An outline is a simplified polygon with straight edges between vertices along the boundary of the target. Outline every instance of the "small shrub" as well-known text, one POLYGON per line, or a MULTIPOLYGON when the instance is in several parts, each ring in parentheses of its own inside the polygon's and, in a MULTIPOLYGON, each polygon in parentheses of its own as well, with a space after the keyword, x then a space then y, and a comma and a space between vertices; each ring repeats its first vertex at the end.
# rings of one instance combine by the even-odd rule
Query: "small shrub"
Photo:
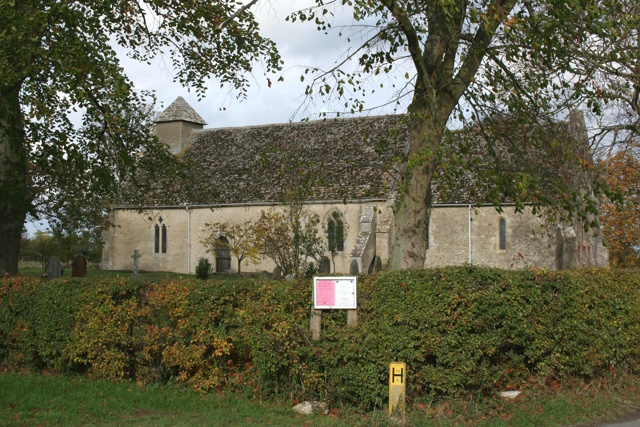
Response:
POLYGON ((307 262, 303 264, 304 274, 304 278, 308 279, 312 279, 319 271, 318 265, 316 263, 312 262, 307 262))
POLYGON ((209 262, 206 258, 203 257, 199 258, 198 263, 195 270, 197 278, 198 278, 202 280, 206 280, 210 277, 212 267, 210 262, 209 262))

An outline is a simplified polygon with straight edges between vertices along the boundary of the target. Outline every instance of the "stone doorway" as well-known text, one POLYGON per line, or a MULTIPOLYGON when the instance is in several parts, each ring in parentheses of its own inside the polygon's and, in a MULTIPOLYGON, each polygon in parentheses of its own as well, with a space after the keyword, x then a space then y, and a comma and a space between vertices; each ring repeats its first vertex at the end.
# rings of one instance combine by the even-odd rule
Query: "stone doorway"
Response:
POLYGON ((219 243, 218 248, 216 251, 216 272, 223 272, 230 271, 231 265, 231 259, 228 240, 224 237, 219 237, 219 243))

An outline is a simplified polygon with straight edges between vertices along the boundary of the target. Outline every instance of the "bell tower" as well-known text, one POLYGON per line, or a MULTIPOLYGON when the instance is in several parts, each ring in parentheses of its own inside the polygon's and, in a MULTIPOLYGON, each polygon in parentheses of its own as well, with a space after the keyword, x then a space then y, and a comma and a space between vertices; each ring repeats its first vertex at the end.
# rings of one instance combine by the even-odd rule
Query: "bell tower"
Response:
POLYGON ((202 118, 180 95, 176 100, 163 111, 155 120, 155 133, 159 140, 169 146, 169 149, 172 154, 177 154, 186 146, 188 139, 192 131, 202 129, 207 124, 202 118))

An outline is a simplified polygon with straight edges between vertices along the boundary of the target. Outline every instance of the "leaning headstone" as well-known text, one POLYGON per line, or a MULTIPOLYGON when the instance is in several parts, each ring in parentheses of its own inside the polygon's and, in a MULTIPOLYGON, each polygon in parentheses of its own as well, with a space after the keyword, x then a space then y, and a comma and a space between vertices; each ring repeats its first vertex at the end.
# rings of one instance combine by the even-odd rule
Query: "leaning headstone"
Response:
POLYGON ((134 250, 134 254, 130 257, 132 257, 134 261, 133 272, 131 276, 132 278, 136 279, 140 277, 139 270, 138 260, 141 256, 138 252, 138 250, 134 250))
POLYGON ((272 276, 273 279, 276 280, 280 280, 282 277, 282 271, 279 266, 278 268, 277 265, 274 269, 272 276))
POLYGON ((270 280, 271 278, 271 274, 267 271, 264 270, 260 272, 260 277, 264 280, 270 280))
POLYGON ((61 263, 59 258, 53 255, 50 259, 48 267, 47 274, 49 280, 57 279, 61 277, 61 263))
POLYGON ((87 271, 87 264, 88 262, 86 257, 82 254, 78 254, 74 259, 72 265, 72 277, 86 277, 87 271))
POLYGON ((318 273, 321 274, 330 274, 331 272, 331 265, 330 261, 328 257, 324 257, 320 260, 318 273))

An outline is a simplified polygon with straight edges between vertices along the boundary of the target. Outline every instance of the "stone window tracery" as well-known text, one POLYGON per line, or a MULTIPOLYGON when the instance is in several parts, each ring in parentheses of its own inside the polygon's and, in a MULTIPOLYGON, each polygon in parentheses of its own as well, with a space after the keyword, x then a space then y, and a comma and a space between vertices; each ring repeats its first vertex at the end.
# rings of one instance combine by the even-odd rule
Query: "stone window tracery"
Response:
POLYGON ((504 217, 500 217, 499 224, 499 250, 501 251, 505 251, 506 249, 506 221, 504 217))
POLYGON ((159 215, 154 226, 154 254, 166 254, 167 250, 167 233, 168 235, 166 224, 163 223, 163 218, 159 215))
POLYGON ((344 225, 341 213, 337 211, 332 211, 327 222, 327 231, 328 247, 330 252, 344 252, 344 225))

